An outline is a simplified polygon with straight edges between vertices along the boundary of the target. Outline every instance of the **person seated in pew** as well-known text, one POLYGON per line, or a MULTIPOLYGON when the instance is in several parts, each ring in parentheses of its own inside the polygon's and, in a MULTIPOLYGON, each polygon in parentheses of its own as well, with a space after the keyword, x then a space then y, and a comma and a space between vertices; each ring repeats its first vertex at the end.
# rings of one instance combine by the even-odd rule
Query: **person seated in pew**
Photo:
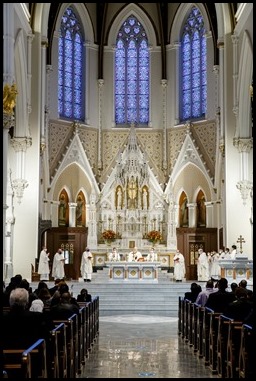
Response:
POLYGON ((190 288, 191 291, 189 292, 185 292, 184 298, 189 300, 194 303, 198 295, 202 290, 201 286, 198 284, 194 282, 192 282, 190 288))
POLYGON ((71 296, 70 292, 65 292, 60 295, 60 298, 59 303, 51 307, 50 310, 49 315, 52 320, 66 320, 72 316, 74 314, 79 314, 79 307, 71 302, 71 296))
POLYGON ((196 299, 195 303, 203 307, 204 307, 209 296, 212 292, 216 292, 219 290, 216 288, 214 288, 214 283, 211 279, 206 282, 206 288, 199 293, 196 299))
POLYGON ((226 312, 228 304, 235 300, 235 296, 232 292, 228 291, 227 292, 228 284, 228 280, 225 278, 220 278, 217 283, 218 290, 215 292, 210 294, 206 302, 205 307, 207 307, 211 309, 215 312, 219 312, 223 314, 226 314, 226 312))
POLYGON ((44 339, 48 341, 50 337, 50 330, 54 328, 53 323, 45 317, 44 313, 38 312, 34 312, 28 310, 29 296, 28 289, 18 287, 11 291, 9 303, 10 305, 10 310, 3 313, 2 328, 1 338, 3 348, 17 349, 17 348, 26 350, 29 347, 40 338, 44 339))
MULTIPOLYGON (((60 302, 60 298, 62 293, 69 292, 69 288, 68 284, 64 281, 60 281, 58 285, 58 290, 56 291, 55 292, 51 300, 50 306, 52 307, 52 306, 56 305, 60 302)), ((72 294, 70 294, 70 299, 71 303, 75 305, 79 308, 79 306, 75 297, 74 298, 72 294)))
POLYGON ((236 321, 242 321, 242 323, 247 316, 248 316, 251 311, 253 307, 253 303, 252 301, 248 299, 247 292, 244 288, 240 287, 238 287, 235 292, 235 296, 236 298, 233 302, 229 303, 227 308, 226 315, 236 321))
POLYGON ((77 295, 77 302, 91 302, 92 300, 91 294, 88 293, 87 289, 83 288, 82 288, 80 292, 81 293, 77 295))

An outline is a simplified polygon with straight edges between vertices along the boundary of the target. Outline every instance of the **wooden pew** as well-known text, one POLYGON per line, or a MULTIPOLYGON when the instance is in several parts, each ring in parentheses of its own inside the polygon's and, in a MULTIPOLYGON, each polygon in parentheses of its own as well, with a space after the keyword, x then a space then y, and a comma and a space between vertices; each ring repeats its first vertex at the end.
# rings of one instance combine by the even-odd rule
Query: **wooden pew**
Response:
POLYGON ((54 330, 57 336, 57 344, 59 367, 59 378, 68 378, 68 370, 67 357, 68 359, 67 352, 67 344, 66 329, 66 325, 62 322, 56 326, 54 330))
POLYGON ((186 299, 184 301, 184 338, 186 343, 190 342, 189 341, 189 308, 190 308, 189 306, 191 302, 190 300, 186 299))
POLYGON ((88 357, 89 353, 88 354, 89 348, 89 302, 78 302, 78 303, 80 307, 84 307, 83 316, 83 343, 84 341, 83 348, 83 354, 84 358, 88 357))
POLYGON ((211 309, 207 307, 203 307, 204 309, 203 318, 202 337, 203 352, 204 362, 207 367, 209 364, 209 347, 210 323, 210 317, 211 315, 214 311, 211 309))
POLYGON ((227 363, 226 368, 227 378, 238 378, 239 376, 239 353, 241 341, 241 336, 242 322, 229 320, 229 324, 228 331, 227 353, 227 363))
POLYGON ((188 342, 190 347, 194 346, 193 345, 193 302, 190 301, 190 303, 188 303, 188 312, 187 310, 188 316, 188 321, 187 319, 188 325, 188 342))
POLYGON ((227 374, 226 375, 227 356, 227 352, 228 332, 229 322, 234 320, 226 316, 221 314, 219 317, 218 321, 218 325, 217 346, 217 373, 218 377, 222 378, 226 378, 227 374))
POLYGON ((254 340, 255 334, 253 334, 253 330, 252 326, 245 324, 243 324, 241 330, 241 337, 239 355, 239 368, 238 372, 239 374, 239 378, 252 379, 256 378, 255 377, 255 371, 254 356, 255 344, 254 340))
POLYGON ((209 367, 212 372, 212 374, 217 373, 217 345, 218 325, 218 320, 221 313, 212 312, 210 315, 210 319, 209 338, 209 367))
POLYGON ((39 339, 27 349, 22 349, 3 348, 3 368, 7 374, 8 378, 22 379, 27 378, 47 378, 47 370, 46 347, 46 343, 44 339, 39 339))
POLYGON ((82 367, 85 363, 85 346, 86 342, 85 331, 86 308, 84 305, 82 306, 80 306, 78 318, 78 350, 79 354, 78 365, 78 374, 81 374, 82 370, 82 367))
POLYGON ((66 362, 66 347, 63 347, 65 340, 66 342, 65 329, 65 323, 61 323, 50 331, 50 337, 48 342, 46 343, 47 355, 48 377, 51 378, 67 378, 67 364, 65 364, 63 356, 66 362))
POLYGON ((204 311, 204 307, 197 305, 196 304, 197 314, 197 351, 199 358, 202 358, 203 356, 203 327, 204 311))
POLYGON ((198 310, 199 305, 195 303, 192 303, 192 342, 194 353, 197 353, 198 349, 198 342, 197 338, 198 326, 198 314, 199 308, 198 310))
POLYGON ((77 374, 78 365, 77 364, 77 358, 74 356, 78 356, 78 343, 76 346, 77 336, 77 318, 78 320, 77 314, 73 314, 69 319, 63 320, 53 320, 54 325, 59 325, 60 323, 64 323, 66 327, 66 339, 67 361, 67 369, 68 377, 66 378, 76 378, 77 374))
POLYGON ((184 317, 183 313, 184 309, 183 310, 184 298, 180 296, 179 295, 178 302, 178 334, 181 335, 182 335, 183 329, 183 315, 184 317))
POLYGON ((93 315, 94 313, 93 321, 93 339, 95 342, 96 337, 98 336, 99 330, 99 296, 97 296, 93 298, 93 315))

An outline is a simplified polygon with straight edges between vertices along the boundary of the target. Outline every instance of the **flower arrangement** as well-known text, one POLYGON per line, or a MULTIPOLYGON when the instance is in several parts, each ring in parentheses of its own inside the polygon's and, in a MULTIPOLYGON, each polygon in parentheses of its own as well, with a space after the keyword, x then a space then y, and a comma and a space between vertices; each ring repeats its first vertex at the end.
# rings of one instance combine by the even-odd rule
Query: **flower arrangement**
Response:
POLYGON ((153 230, 147 233, 147 238, 150 242, 154 243, 158 241, 161 241, 162 239, 162 235, 160 231, 153 230))
POLYGON ((103 239, 104 239, 108 241, 112 241, 116 239, 116 233, 112 230, 111 229, 103 231, 102 235, 103 239))

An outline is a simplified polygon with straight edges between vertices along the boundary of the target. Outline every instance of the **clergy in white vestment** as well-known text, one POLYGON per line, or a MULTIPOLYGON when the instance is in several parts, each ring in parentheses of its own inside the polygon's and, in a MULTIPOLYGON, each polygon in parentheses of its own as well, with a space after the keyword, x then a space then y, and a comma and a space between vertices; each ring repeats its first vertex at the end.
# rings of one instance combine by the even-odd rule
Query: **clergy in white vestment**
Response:
POLYGON ((152 262, 157 261, 157 252, 156 254, 155 250, 153 246, 150 250, 148 255, 147 256, 147 261, 152 262))
POLYGON ((137 261, 139 261, 142 257, 143 259, 141 252, 138 251, 137 247, 134 247, 132 251, 128 254, 128 262, 137 261))
POLYGON ((84 282, 91 282, 92 275, 93 271, 93 267, 92 263, 93 259, 92 253, 91 253, 89 248, 87 247, 85 251, 83 252, 81 260, 81 265, 80 267, 81 275, 84 280, 84 282))
POLYGON ((40 280, 48 281, 49 279, 50 270, 49 265, 49 251, 47 254, 47 249, 45 245, 44 247, 43 245, 42 250, 40 253, 38 269, 38 274, 40 274, 40 280))
POLYGON ((176 253, 173 259, 174 261, 174 277, 176 281, 182 281, 182 280, 185 276, 185 260, 183 254, 178 250, 176 250, 176 253))
POLYGON ((200 248, 198 251, 199 257, 198 255, 197 269, 198 281, 205 281, 209 280, 209 263, 207 254, 200 248))
POLYGON ((114 246, 112 250, 108 255, 108 260, 111 261, 120 261, 120 254, 118 253, 116 248, 114 246))
POLYGON ((62 249, 58 249, 58 250, 54 256, 52 270, 52 275, 54 278, 54 280, 59 279, 64 279, 65 277, 64 265, 65 261, 64 255, 62 249))
POLYGON ((231 250, 230 256, 231 260, 236 260, 237 250, 237 246, 236 245, 232 245, 232 252, 231 250))

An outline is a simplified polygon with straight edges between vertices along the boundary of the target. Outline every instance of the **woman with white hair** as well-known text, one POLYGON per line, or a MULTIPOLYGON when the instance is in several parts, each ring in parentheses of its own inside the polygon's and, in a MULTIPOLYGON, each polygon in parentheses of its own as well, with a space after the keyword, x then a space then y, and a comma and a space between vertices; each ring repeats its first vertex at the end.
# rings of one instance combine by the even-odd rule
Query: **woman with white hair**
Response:
POLYGON ((29 310, 30 311, 34 312, 38 312, 42 313, 43 312, 44 304, 42 300, 40 299, 36 299, 32 301, 31 306, 29 310))

